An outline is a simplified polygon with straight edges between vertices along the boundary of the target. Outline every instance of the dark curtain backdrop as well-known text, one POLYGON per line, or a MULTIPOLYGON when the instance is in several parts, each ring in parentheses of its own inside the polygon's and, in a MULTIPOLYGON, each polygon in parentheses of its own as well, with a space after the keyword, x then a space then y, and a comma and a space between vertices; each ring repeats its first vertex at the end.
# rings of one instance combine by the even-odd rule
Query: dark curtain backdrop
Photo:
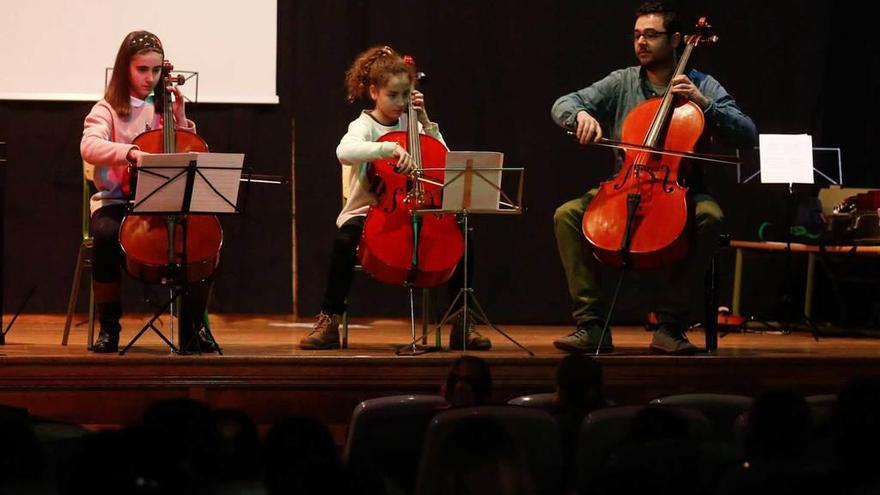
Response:
MULTIPOLYGON (((476 250, 475 291, 491 317, 502 323, 568 322, 569 304, 552 230, 552 213, 558 205, 587 191, 611 171, 609 152, 576 147, 550 120, 549 109, 556 97, 580 88, 618 68, 635 63, 630 42, 635 2, 421 1, 377 0, 279 1, 278 85, 281 105, 194 105, 187 110, 214 151, 244 152, 255 172, 290 175, 294 155, 295 188, 254 186, 244 216, 224 219, 225 243, 213 310, 220 312, 290 312, 292 308, 291 278, 295 269, 301 315, 318 312, 340 200, 340 170, 334 150, 347 125, 367 103, 349 104, 344 100, 343 73, 359 51, 373 44, 387 44, 413 55, 430 80, 424 88, 429 112, 453 149, 504 151, 506 165, 526 167, 524 216, 474 218, 476 250), (291 253, 292 219, 296 218, 296 268, 291 253)), ((721 41, 699 51, 692 65, 718 78, 763 132, 811 132, 817 145, 842 145, 846 180, 852 186, 877 186, 880 179, 870 154, 878 130, 869 115, 877 105, 877 46, 862 12, 846 2, 679 2, 685 22, 707 14, 721 41)), ((39 287, 29 311, 64 311, 78 241, 80 178, 78 145, 82 121, 91 104, 74 103, 0 102, 0 139, 10 142, 6 192, 6 308, 13 306, 31 286, 39 287)), ((727 215, 727 230, 737 238, 754 239, 760 221, 782 223, 793 200, 782 187, 737 184, 735 168, 716 167, 708 172, 709 182, 727 215)), ((407 298, 401 288, 382 286, 359 273, 350 302, 353 315, 405 315, 407 298)), ((769 312, 779 295, 783 271, 778 261, 755 259, 748 267, 744 309, 769 312)), ((638 276, 627 285, 618 320, 638 321, 646 308, 634 297, 650 293, 650 277, 638 276)), ((732 257, 722 253, 722 300, 728 299, 732 257)), ((140 296, 138 284, 128 283, 131 301, 140 296)))

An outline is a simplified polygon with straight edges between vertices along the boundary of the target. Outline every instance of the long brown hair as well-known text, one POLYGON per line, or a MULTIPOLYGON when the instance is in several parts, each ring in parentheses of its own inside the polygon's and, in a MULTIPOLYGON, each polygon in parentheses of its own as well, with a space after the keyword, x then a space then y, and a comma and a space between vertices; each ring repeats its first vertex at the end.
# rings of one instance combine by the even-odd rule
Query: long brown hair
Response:
POLYGON ((365 98, 369 93, 369 88, 372 84, 380 88, 385 85, 391 76, 405 73, 413 80, 415 76, 415 70, 413 66, 404 62, 403 57, 387 46, 374 46, 359 54, 346 73, 345 84, 348 102, 353 102, 359 98, 365 98))
POLYGON ((109 103, 121 118, 126 118, 131 114, 130 91, 130 63, 134 56, 150 52, 159 53, 164 59, 164 52, 161 42, 157 36, 147 31, 135 31, 128 34, 123 40, 116 57, 111 78, 104 95, 104 99, 109 103))

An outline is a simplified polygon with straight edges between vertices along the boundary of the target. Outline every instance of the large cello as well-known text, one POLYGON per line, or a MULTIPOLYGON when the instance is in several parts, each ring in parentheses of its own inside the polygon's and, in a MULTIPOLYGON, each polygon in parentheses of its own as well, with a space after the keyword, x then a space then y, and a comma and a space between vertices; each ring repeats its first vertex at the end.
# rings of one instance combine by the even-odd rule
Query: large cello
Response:
MULTIPOLYGON (((145 215, 131 214, 125 216, 120 227, 119 238, 125 257, 125 268, 133 277, 148 283, 192 283, 208 279, 217 268, 222 240, 222 229, 218 219, 211 215, 145 215)), ((172 64, 166 60, 155 92, 162 108, 162 128, 146 131, 137 136, 132 142, 145 152, 152 153, 208 152, 207 143, 199 136, 191 131, 175 129, 172 107, 171 94, 167 89, 172 83, 183 84, 183 77, 171 78, 172 64)))
MULTIPOLYGON (((420 134, 416 110, 410 103, 407 110, 407 130, 388 132, 377 141, 398 143, 408 151, 417 167, 411 174, 401 174, 395 171, 395 160, 378 160, 372 164, 371 171, 381 183, 378 189, 378 202, 369 208, 358 250, 358 258, 365 271, 384 283, 423 288, 435 287, 444 283, 451 277, 464 253, 464 240, 454 214, 418 213, 422 209, 440 209, 442 202, 442 188, 447 149, 440 141, 428 135, 420 134)), ((405 57, 407 63, 413 63, 411 57, 405 57)))
MULTIPOLYGON (((623 164, 617 173, 601 185, 597 194, 587 207, 582 226, 584 235, 593 248, 595 257, 609 266, 637 269, 649 269, 668 266, 686 255, 689 247, 687 232, 688 219, 687 188, 680 183, 680 163, 683 156, 699 156, 690 153, 702 135, 704 127, 704 115, 699 106, 693 102, 675 97, 668 88, 663 97, 649 99, 635 107, 624 119, 621 139, 622 143, 642 143, 634 146, 621 146, 625 152, 623 164), (664 150, 676 150, 670 154, 664 150)), ((709 25, 705 17, 701 17, 697 24, 698 33, 687 37, 685 48, 672 77, 683 74, 694 48, 701 43, 717 41, 717 37, 709 35, 709 25)))

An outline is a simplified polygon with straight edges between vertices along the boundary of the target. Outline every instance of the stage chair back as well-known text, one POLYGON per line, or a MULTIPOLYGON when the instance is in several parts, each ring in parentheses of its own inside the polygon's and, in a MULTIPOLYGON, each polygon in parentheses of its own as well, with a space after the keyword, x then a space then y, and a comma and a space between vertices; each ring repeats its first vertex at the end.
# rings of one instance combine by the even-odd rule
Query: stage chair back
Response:
MULTIPOLYGON (((836 450, 836 440, 833 430, 832 420, 837 401, 837 394, 821 394, 804 397, 810 407, 812 419, 812 428, 808 453, 802 457, 816 463, 830 465, 834 462, 834 454, 836 450)), ((737 417, 734 425, 733 440, 734 444, 740 447, 745 452, 750 416, 750 411, 745 411, 737 417)))
POLYGON ((506 403, 509 405, 539 409, 544 410, 548 410, 553 407, 555 395, 554 393, 538 393, 529 395, 521 396, 511 399, 506 403))
POLYGON ((804 398, 811 409, 813 424, 809 458, 810 459, 832 462, 837 448, 837 439, 834 422, 834 416, 837 406, 837 395, 833 394, 810 395, 804 398))
MULTIPOLYGON (((831 425, 832 418, 837 401, 837 394, 821 394, 804 397, 810 407, 812 415, 813 432, 817 435, 822 436, 826 434, 831 425)), ((734 427, 734 441, 744 443, 749 419, 749 410, 739 415, 736 419, 734 427)))
POLYGON ((347 200, 348 195, 350 188, 350 167, 345 165, 341 165, 341 181, 342 205, 344 206, 347 200))
POLYGON ((431 422, 426 437, 415 494, 430 494, 443 478, 447 475, 446 470, 452 459, 442 458, 449 451, 448 438, 462 422, 477 417, 494 420, 505 428, 519 448, 523 455, 533 481, 536 493, 560 493, 564 484, 562 469, 563 464, 561 431, 557 422, 548 412, 530 408, 506 406, 480 406, 453 409, 437 414, 431 422))
POLYGON ((746 396, 731 394, 695 393, 674 395, 655 399, 650 404, 656 404, 697 410, 703 413, 712 424, 715 439, 722 441, 732 441, 734 437, 734 428, 737 417, 748 410, 752 406, 753 399, 746 396))
POLYGON ((344 460, 357 476, 370 487, 384 491, 389 484, 397 487, 404 493, 412 493, 426 431, 431 420, 438 411, 446 410, 449 406, 443 397, 432 395, 401 395, 366 400, 355 407, 350 424, 344 454, 344 460))
POLYGON ((818 434, 824 434, 831 426, 832 418, 837 405, 837 394, 821 394, 804 397, 811 409, 813 420, 814 431, 818 434))
POLYGON ((83 160, 83 167, 81 217, 81 242, 78 252, 68 304, 66 319, 61 344, 67 346, 73 317, 75 313, 80 289, 82 271, 88 269, 89 304, 88 309, 89 314, 88 325, 87 348, 91 350, 94 339, 94 317, 95 307, 91 273, 91 261, 93 242, 89 229, 90 213, 91 183, 94 178, 94 165, 83 160))
MULTIPOLYGON (((585 487, 597 481, 610 455, 628 440, 635 417, 649 406, 618 406, 600 409, 589 413, 582 423, 574 462, 575 479, 578 486, 585 487)), ((699 411, 679 408, 668 408, 684 421, 689 437, 698 441, 708 440, 711 436, 712 426, 708 419, 699 411)))

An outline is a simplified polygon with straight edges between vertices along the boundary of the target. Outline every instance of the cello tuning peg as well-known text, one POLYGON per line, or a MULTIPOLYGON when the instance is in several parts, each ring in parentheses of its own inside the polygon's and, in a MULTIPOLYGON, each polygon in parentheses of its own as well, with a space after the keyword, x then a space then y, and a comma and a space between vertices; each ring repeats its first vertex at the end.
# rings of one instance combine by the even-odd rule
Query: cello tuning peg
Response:
MULTIPOLYGON (((419 71, 415 73, 415 82, 422 83, 422 84, 427 82, 427 75, 423 72, 419 71)), ((403 60, 405 64, 410 65, 415 69, 416 63, 414 59, 411 55, 404 55, 403 60)))
POLYGON ((168 78, 169 84, 184 85, 186 81, 186 77, 181 74, 173 75, 169 74, 168 78))

